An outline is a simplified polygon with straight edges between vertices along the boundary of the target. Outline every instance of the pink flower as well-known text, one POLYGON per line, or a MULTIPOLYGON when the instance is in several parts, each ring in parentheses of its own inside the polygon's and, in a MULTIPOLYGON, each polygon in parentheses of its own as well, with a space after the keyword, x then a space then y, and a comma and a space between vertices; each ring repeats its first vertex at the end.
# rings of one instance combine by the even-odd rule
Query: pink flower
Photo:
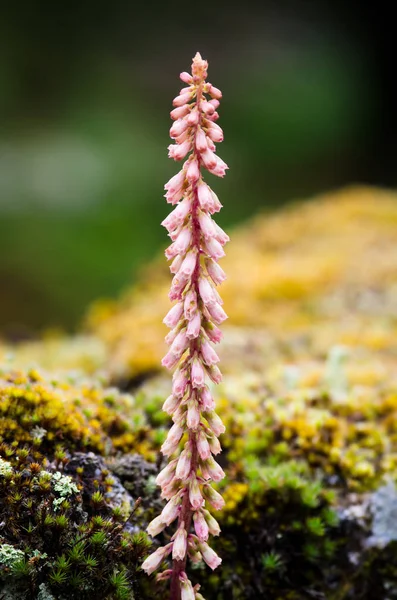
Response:
POLYGON ((179 356, 176 355, 170 350, 164 357, 161 362, 162 365, 168 369, 172 369, 177 364, 179 360, 179 356))
POLYGON ((217 366, 215 365, 211 365, 207 367, 207 372, 210 378, 214 383, 219 384, 222 380, 222 376, 221 372, 217 366))
POLYGON ((191 340, 196 339, 199 335, 201 327, 201 316, 198 310, 196 312, 191 319, 188 324, 186 332, 187 337, 191 340))
POLYGON ((196 430, 200 423, 200 414, 197 401, 193 399, 188 400, 187 421, 187 427, 192 430, 196 430))
POLYGON ((160 565, 165 558, 170 552, 172 548, 172 542, 166 546, 158 548, 157 550, 146 558, 142 565, 142 569, 149 575, 153 573, 160 565))
POLYGON ((203 559, 209 567, 213 570, 220 565, 222 561, 220 557, 216 554, 214 550, 212 550, 206 542, 199 542, 199 549, 202 555, 203 559))
POLYGON ((201 128, 198 128, 196 134, 195 139, 195 143, 196 147, 199 152, 204 152, 208 148, 205 134, 201 128))
POLYGON ((177 327, 176 327, 167 334, 165 338, 165 341, 167 345, 171 345, 175 339, 178 334, 180 330, 180 326, 179 323, 177 327))
POLYGON ((173 478, 175 474, 175 471, 177 463, 177 459, 175 459, 169 463, 157 476, 156 481, 157 485, 161 486, 169 484, 173 478))
POLYGON ((216 302, 211 304, 207 305, 207 309, 212 319, 216 324, 220 324, 221 323, 228 318, 225 312, 221 306, 216 302))
POLYGON ((205 305, 210 305, 216 303, 216 298, 214 294, 214 289, 208 278, 204 277, 199 277, 198 285, 200 296, 205 305))
POLYGON ((204 163, 205 167, 209 170, 214 169, 217 165, 218 162, 217 157, 212 151, 207 148, 206 151, 201 153, 201 157, 204 163))
POLYGON ((210 478, 214 481, 218 482, 222 480, 225 476, 225 474, 223 470, 220 466, 213 458, 214 457, 211 457, 205 461, 205 466, 210 478))
POLYGON ((221 419, 217 414, 215 411, 208 411, 210 412, 205 412, 204 416, 208 423, 215 436, 219 436, 225 432, 225 427, 221 419))
POLYGON ((192 363, 191 375, 192 387, 195 388, 199 388, 203 387, 205 380, 205 373, 201 361, 195 356, 192 363))
POLYGON ((172 110, 170 114, 171 118, 175 120, 182 118, 189 114, 190 110, 190 105, 186 104, 172 110))
POLYGON ((184 449, 179 458, 176 470, 176 477, 184 482, 189 476, 191 468, 191 461, 192 455, 190 447, 184 449))
POLYGON ((211 84, 209 84, 209 93, 211 96, 211 97, 216 99, 219 100, 222 98, 222 93, 219 89, 215 87, 211 84))
POLYGON ((172 415, 172 419, 175 424, 177 424, 181 427, 185 427, 186 421, 186 411, 187 413, 186 407, 184 404, 180 403, 178 407, 172 415))
MULTIPOLYGON (((214 107, 216 110, 220 105, 220 104, 219 100, 215 99, 211 99, 210 102, 214 107)), ((221 139, 220 141, 222 141, 221 139)))
POLYGON ((182 302, 179 302, 170 309, 166 316, 163 320, 163 323, 169 327, 170 328, 175 328, 178 323, 183 313, 184 306, 182 302))
MULTIPOLYGON (((182 398, 185 392, 188 383, 188 379, 185 371, 178 371, 176 376, 174 379, 172 387, 172 394, 178 399, 182 398)), ((169 411, 164 411, 167 412, 169 411)))
POLYGON ((181 600, 195 600, 196 596, 191 583, 188 579, 185 573, 181 573, 180 577, 181 595, 181 600))
POLYGON ((204 460, 208 459, 211 455, 211 450, 208 441, 207 437, 203 431, 200 431, 197 436, 197 447, 199 455, 202 460, 204 460))
POLYGON ((168 231, 172 231, 182 224, 189 213, 191 209, 191 198, 184 198, 168 216, 161 223, 168 231))
POLYGON ((184 523, 181 523, 173 539, 172 554, 172 558, 175 560, 183 560, 186 554, 187 548, 187 533, 184 527, 184 523))
POLYGON ((167 484, 162 486, 161 491, 161 498, 168 500, 172 498, 178 493, 180 485, 180 480, 179 480, 175 477, 167 484))
POLYGON ((216 239, 220 242, 219 243, 223 245, 230 241, 229 237, 217 223, 214 223, 215 235, 216 239))
POLYGON ((199 221, 201 229, 205 239, 209 238, 214 237, 217 231, 215 227, 215 223, 214 222, 211 218, 206 212, 201 212, 200 210, 199 217, 199 221))
POLYGON ((192 84, 193 82, 193 78, 190 74, 186 72, 182 72, 179 77, 184 83, 188 84, 192 84))
POLYGON ((219 358, 217 354, 210 344, 205 340, 203 340, 201 344, 200 351, 200 353, 202 357, 205 364, 209 366, 219 362, 219 358))
POLYGON ((223 131, 221 127, 215 123, 210 121, 209 120, 206 124, 207 128, 207 134, 209 138, 213 141, 217 143, 223 141, 223 131))
POLYGON ((198 111, 195 109, 190 112, 191 113, 187 116, 186 120, 189 126, 194 126, 198 124, 200 119, 200 115, 198 111))
POLYGON ((172 144, 168 146, 169 154, 169 158, 171 158, 178 161, 178 160, 182 160, 191 149, 191 143, 188 139, 181 144, 176 145, 172 145, 172 144))
POLYGON ((180 268, 180 272, 189 277, 192 275, 197 263, 197 250, 194 248, 189 251, 186 256, 180 268))
POLYGON ((183 228, 177 239, 174 243, 173 245, 175 249, 178 254, 184 254, 188 248, 191 242, 192 236, 191 229, 189 228, 183 228))
POLYGON ((204 261, 209 275, 215 284, 216 285, 220 285, 226 278, 225 272, 223 270, 213 259, 208 258, 204 261))
POLYGON ((193 513, 194 528, 197 536, 201 542, 208 540, 209 530, 207 523, 205 519, 201 510, 193 513))
POLYGON ((166 400, 162 406, 162 410, 168 414, 171 415, 175 412, 180 402, 180 398, 179 398, 174 395, 170 395, 166 400))
POLYGON ((184 306, 184 314, 186 319, 191 320, 196 312, 197 310, 197 295, 195 291, 191 289, 187 292, 187 293, 185 297, 184 306))
POLYGON ((200 107, 203 112, 204 113, 210 115, 214 113, 215 111, 215 107, 211 103, 206 101, 202 101, 200 105, 200 107))
POLYGON ((199 179, 200 175, 200 173, 197 160, 191 160, 187 168, 186 175, 187 180, 191 183, 195 183, 199 179))
POLYGON ((170 266, 170 272, 174 274, 175 274, 178 272, 181 265, 183 261, 183 256, 181 255, 177 255, 173 260, 170 266))
POLYGON ((167 190, 166 196, 167 202, 172 204, 176 204, 182 196, 182 188, 184 184, 185 180, 185 173, 183 170, 174 176, 165 184, 164 189, 167 190), (179 194, 180 193, 180 197, 177 197, 179 194))
POLYGON ((181 135, 188 128, 188 124, 185 119, 182 118, 175 121, 170 129, 170 136, 171 138, 175 138, 181 135))
POLYGON ((189 343, 189 341, 186 335, 186 329, 182 329, 178 334, 172 344, 170 350, 176 355, 181 356, 186 349, 189 343))
POLYGON ((205 240, 204 248, 207 254, 216 261, 225 256, 225 253, 221 244, 214 238, 210 238, 205 240))
POLYGON ((191 101, 193 95, 189 92, 180 95, 173 99, 173 106, 176 107, 180 107, 187 103, 191 101))
POLYGON ((220 453, 221 451, 221 446, 219 441, 217 437, 213 435, 209 439, 209 444, 212 454, 216 455, 220 453))
POLYGON ((203 487, 203 492, 204 496, 212 506, 216 510, 221 510, 225 506, 225 502, 221 495, 209 484, 205 484, 203 487))
POLYGON ((207 335, 209 339, 212 343, 219 343, 222 339, 222 331, 215 325, 207 321, 205 324, 204 328, 207 335))
MULTIPOLYGON (((210 172, 215 175, 219 177, 224 177, 225 173, 228 168, 228 165, 221 159, 217 156, 215 156, 216 160, 216 164, 215 165, 210 167, 210 166, 207 167, 210 172)), ((208 152, 212 152, 209 149, 208 152)))
POLYGON ((155 536, 159 534, 166 526, 166 525, 162 520, 161 515, 151 521, 148 526, 146 530, 148 534, 154 537, 155 536))
POLYGON ((168 525, 174 521, 177 517, 180 511, 181 499, 179 495, 174 495, 176 496, 172 497, 163 509, 161 515, 160 515, 162 522, 168 525))
POLYGON ((202 409, 204 411, 210 411, 214 409, 215 405, 215 403, 211 394, 207 386, 205 386, 201 391, 201 399, 200 397, 202 409))
POLYGON ((190 482, 189 487, 189 500, 192 507, 195 510, 199 509, 203 505, 204 501, 200 488, 199 484, 196 477, 193 477, 190 482))
POLYGON ((209 533, 214 536, 218 536, 220 533, 220 527, 218 523, 214 517, 210 514, 208 510, 202 509, 202 514, 205 520, 208 527, 209 533))
POLYGON ((198 195, 198 199, 200 204, 200 208, 204 211, 210 211, 213 206, 213 197, 210 189, 207 184, 201 181, 198 185, 197 191, 198 195))
POLYGON ((173 453, 176 449, 183 434, 183 429, 179 425, 175 424, 171 427, 166 439, 161 448, 161 452, 165 455, 169 455, 173 453))
MULTIPOLYGON (((171 136, 176 142, 169 146, 169 157, 178 160, 185 159, 182 170, 165 185, 167 202, 177 206, 162 222, 172 242, 165 252, 167 259, 171 261, 170 270, 173 275, 169 298, 177 301, 163 320, 170 330, 165 339, 170 348, 162 361, 163 366, 174 370, 171 395, 164 401, 163 410, 171 416, 173 424, 161 449, 163 455, 174 458, 159 474, 156 481, 161 487, 161 497, 168 501, 161 514, 148 525, 148 533, 156 535, 178 518, 178 524, 171 543, 144 563, 148 572, 155 570, 163 558, 171 552, 179 570, 181 561, 199 562, 201 555, 210 567, 215 568, 221 560, 206 543, 209 534, 218 535, 220 531, 219 524, 204 507, 203 492, 213 508, 222 507, 223 499, 205 481, 221 481, 225 473, 212 456, 222 451, 218 437, 224 430, 223 423, 214 411, 215 404, 206 382, 207 375, 214 383, 220 383, 222 375, 216 364, 220 360, 211 344, 221 341, 221 333, 217 325, 227 318, 222 306, 223 302, 215 286, 225 280, 225 273, 216 263, 224 254, 223 246, 230 238, 210 217, 222 208, 218 198, 204 181, 201 171, 204 167, 213 174, 223 177, 227 168, 226 163, 215 154, 215 144, 223 139, 223 131, 216 123, 221 92, 206 81, 208 64, 198 52, 193 59, 192 73, 182 72, 180 78, 186 85, 173 102, 171 136), (196 535, 189 529, 192 521, 196 535)), ((202 600, 198 584, 193 587, 184 570, 180 572, 173 569, 160 574, 158 580, 172 579, 172 586, 179 579, 181 600, 202 600)))

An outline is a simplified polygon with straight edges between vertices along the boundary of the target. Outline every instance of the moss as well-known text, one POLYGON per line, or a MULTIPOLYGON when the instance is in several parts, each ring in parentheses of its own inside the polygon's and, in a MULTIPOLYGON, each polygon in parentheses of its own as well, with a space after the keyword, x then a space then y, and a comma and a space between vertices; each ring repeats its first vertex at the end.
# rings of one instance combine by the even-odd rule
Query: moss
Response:
POLYGON ((68 459, 64 457, 63 464, 50 462, 45 458, 39 463, 35 452, 33 457, 29 451, 19 451, 15 445, 10 446, 3 443, 0 447, 0 456, 8 456, 13 469, 0 478, 0 513, 2 524, 0 535, 0 588, 12 584, 15 598, 41 598, 45 592, 65 599, 90 598, 94 592, 101 598, 133 598, 134 590, 139 590, 142 577, 139 566, 150 545, 144 533, 137 536, 129 521, 129 516, 123 518, 109 493, 112 487, 106 480, 107 474, 105 469, 93 480, 88 473, 72 476, 56 469, 67 469, 68 459))
MULTIPOLYGON (((397 322, 395 318, 397 257, 397 201, 395 193, 376 189, 352 187, 323 196, 310 202, 297 204, 271 215, 260 216, 233 232, 232 241, 222 262, 229 279, 222 286, 222 295, 232 328, 224 327, 227 343, 222 356, 223 371, 261 366, 262 355, 266 351, 266 368, 288 357, 293 362, 326 355, 332 346, 343 345, 369 352, 376 351, 388 362, 396 350, 397 322), (241 328, 251 330, 252 335, 241 334, 241 328)), ((169 308, 168 291, 170 279, 166 261, 161 258, 147 268, 140 281, 117 302, 101 301, 94 305, 89 314, 88 324, 107 349, 108 361, 113 377, 134 380, 142 374, 158 370, 165 347, 163 340, 166 330, 161 321, 169 308)))

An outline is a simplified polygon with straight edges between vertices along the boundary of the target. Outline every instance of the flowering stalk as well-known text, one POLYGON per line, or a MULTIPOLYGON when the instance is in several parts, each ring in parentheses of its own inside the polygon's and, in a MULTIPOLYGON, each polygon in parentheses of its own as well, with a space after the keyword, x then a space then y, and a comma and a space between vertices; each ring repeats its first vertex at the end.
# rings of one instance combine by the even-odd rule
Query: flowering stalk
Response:
POLYGON ((221 332, 217 326, 228 317, 222 307, 222 301, 215 287, 225 279, 225 274, 217 262, 224 254, 223 246, 230 239, 210 216, 220 210, 221 205, 216 195, 204 181, 201 172, 201 167, 222 178, 228 166, 215 154, 215 143, 223 140, 223 130, 217 125, 219 100, 223 94, 206 80, 208 64, 197 52, 192 64, 192 73, 181 73, 180 78, 187 85, 173 101, 171 136, 176 143, 169 146, 169 157, 179 161, 189 155, 180 172, 165 185, 167 202, 177 206, 161 224, 168 230, 172 243, 165 252, 167 259, 172 261, 170 269, 174 275, 169 296, 175 303, 163 321, 172 330, 165 339, 170 348, 162 362, 163 366, 174 369, 172 391, 163 406, 174 422, 161 449, 162 453, 172 459, 156 478, 162 489, 162 497, 168 501, 161 514, 148 525, 148 534, 157 535, 177 519, 177 528, 169 543, 148 557, 143 564, 143 569, 149 574, 156 570, 168 555, 172 554, 172 568, 158 574, 158 580, 171 579, 171 600, 203 600, 197 584, 194 588, 186 575, 187 557, 194 563, 202 559, 214 570, 222 561, 207 543, 209 535, 218 535, 220 531, 218 523, 206 508, 206 504, 215 509, 221 509, 224 504, 222 497, 211 486, 211 481, 220 481, 225 473, 212 456, 222 451, 217 437, 226 430, 221 420, 214 410, 214 401, 207 383, 207 377, 215 383, 221 382, 221 373, 216 364, 220 359, 211 344, 221 341, 221 332))

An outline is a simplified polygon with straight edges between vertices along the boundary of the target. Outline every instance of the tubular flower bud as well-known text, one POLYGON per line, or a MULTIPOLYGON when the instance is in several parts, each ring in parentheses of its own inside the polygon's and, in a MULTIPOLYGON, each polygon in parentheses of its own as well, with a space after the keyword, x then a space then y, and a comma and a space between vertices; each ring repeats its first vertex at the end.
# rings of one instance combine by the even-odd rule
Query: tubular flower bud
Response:
POLYGON ((179 398, 174 395, 170 395, 166 400, 163 405, 162 407, 163 411, 170 415, 171 415, 176 411, 178 407, 180 402, 180 398, 179 398))
POLYGON ((221 284, 226 279, 226 275, 221 267, 212 259, 205 259, 205 263, 207 271, 213 282, 217 285, 221 284))
POLYGON ((172 548, 172 543, 171 543, 164 547, 160 547, 145 560, 142 565, 142 569, 149 575, 155 571, 161 564, 162 562, 170 552, 172 548))
POLYGON ((176 495, 172 498, 171 498, 164 508, 160 516, 162 522, 168 525, 175 520, 178 515, 180 507, 181 501, 180 496, 176 495))
POLYGON ((180 78, 184 83, 191 84, 193 83, 193 78, 190 74, 186 72, 182 72, 181 74, 180 72, 180 78))
POLYGON ((176 477, 184 481, 188 478, 190 473, 191 467, 192 453, 190 449, 186 448, 181 454, 179 458, 176 470, 176 477))
POLYGON ((190 108, 188 104, 186 104, 179 107, 178 107, 171 111, 170 115, 173 120, 177 120, 184 117, 189 114, 190 110, 190 108))
POLYGON ((180 584, 181 590, 181 600, 195 600, 197 597, 191 583, 188 579, 185 573, 181 573, 179 577, 180 584))
POLYGON ((205 305, 210 305, 216 303, 216 298, 214 294, 214 290, 213 287, 208 279, 204 277, 200 277, 198 283, 200 296, 205 305))
POLYGON ((187 548, 187 533, 182 522, 179 526, 177 531, 173 539, 172 556, 174 560, 179 560, 179 561, 183 560, 186 554, 187 548))
POLYGON ((192 362, 191 375, 191 382, 193 388, 199 388, 203 387, 205 380, 205 372, 202 363, 199 358, 195 357, 192 362))
POLYGON ((172 307, 163 320, 163 323, 167 325, 170 328, 174 328, 178 324, 183 313, 183 304, 184 303, 180 302, 179 303, 172 307))
POLYGON ((221 558, 216 554, 214 550, 212 550, 206 542, 199 542, 199 549, 202 555, 203 559, 209 567, 213 570, 222 562, 221 558))
POLYGON ((221 333, 217 326, 228 317, 222 307, 222 300, 215 287, 224 281, 226 275, 216 262, 224 255, 223 245, 230 239, 211 217, 222 208, 219 199, 203 179, 203 168, 220 177, 224 176, 227 166, 215 153, 215 144, 223 139, 223 131, 216 123, 221 92, 206 81, 208 64, 197 52, 193 60, 191 75, 185 71, 179 76, 186 85, 174 99, 170 136, 175 142, 169 146, 169 157, 178 160, 185 159, 182 170, 169 180, 165 186, 167 203, 177 206, 162 222, 172 242, 165 252, 166 258, 172 262, 170 268, 173 275, 169 298, 177 301, 163 320, 171 330, 165 339, 170 349, 161 362, 165 368, 175 369, 172 381, 172 394, 164 401, 163 409, 174 422, 161 449, 162 455, 173 458, 157 477, 156 482, 161 488, 161 497, 168 501, 160 515, 149 524, 148 533, 155 536, 177 519, 176 531, 169 544, 146 559, 144 567, 149 574, 159 567, 163 559, 172 551, 173 568, 159 575, 160 580, 171 579, 171 599, 198 600, 202 596, 198 593, 199 585, 193 587, 185 572, 186 559, 196 563, 201 556, 212 569, 222 562, 206 543, 210 534, 218 536, 220 529, 216 521, 204 507, 206 502, 215 509, 223 506, 222 496, 211 487, 211 481, 220 481, 225 473, 212 456, 222 451, 217 436, 224 432, 224 425, 214 411, 215 403, 207 385, 209 379, 218 384, 222 375, 216 364, 220 359, 211 344, 220 342, 221 333))
POLYGON ((225 502, 221 495, 209 484, 205 484, 203 487, 203 493, 204 497, 211 505, 215 510, 221 510, 225 506, 225 502))
POLYGON ((209 366, 219 362, 219 358, 217 354, 211 345, 205 340, 203 340, 200 349, 200 353, 202 357, 204 363, 209 366))
POLYGON ((196 511, 193 515, 194 526, 195 532, 197 536, 201 542, 208 540, 209 530, 207 523, 205 519, 202 510, 196 511))
POLYGON ((191 93, 187 92, 180 95, 173 99, 173 106, 176 107, 180 107, 184 105, 189 102, 192 98, 191 93))
POLYGON ((154 536, 158 535, 166 526, 166 525, 162 520, 162 519, 161 515, 152 520, 149 524, 146 530, 149 535, 154 536))
POLYGON ((212 535, 217 536, 220 534, 220 527, 218 523, 214 517, 210 514, 208 510, 203 509, 202 514, 208 526, 209 533, 212 535))
POLYGON ((177 459, 175 459, 169 463, 157 476, 156 481, 157 485, 162 486, 166 484, 170 483, 174 476, 177 463, 177 459))
POLYGON ((200 404, 201 402, 202 411, 210 411, 214 409, 215 407, 215 403, 213 398, 207 386, 205 386, 201 391, 200 404))
POLYGON ((201 316, 200 314, 197 310, 196 312, 191 319, 188 324, 186 332, 187 337, 191 340, 196 338, 199 336, 201 325, 201 316))
POLYGON ((203 504, 204 500, 201 492, 199 484, 195 476, 189 483, 189 500, 192 507, 195 510, 199 509, 203 504))
POLYGON ((197 437, 197 446, 199 455, 202 460, 204 460, 208 459, 211 455, 211 451, 209 443, 207 438, 204 432, 200 431, 197 437))

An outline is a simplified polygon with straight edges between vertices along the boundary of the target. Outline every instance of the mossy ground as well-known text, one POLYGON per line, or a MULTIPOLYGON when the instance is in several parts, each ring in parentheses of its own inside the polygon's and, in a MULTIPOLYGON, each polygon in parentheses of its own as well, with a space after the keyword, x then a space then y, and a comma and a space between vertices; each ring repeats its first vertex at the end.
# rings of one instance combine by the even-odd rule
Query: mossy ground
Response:
MULTIPOLYGON (((221 461, 228 477, 219 484, 227 504, 219 516, 223 534, 215 542, 224 564, 212 574, 201 565, 197 571, 207 600, 266 598, 300 600, 311 598, 338 600, 397 598, 397 530, 390 525, 397 503, 395 487, 397 456, 397 198, 391 193, 366 188, 345 190, 270 216, 262 216, 234 233, 224 266, 229 278, 222 292, 230 319, 220 351, 225 378, 216 392, 219 411, 226 424, 221 461)), ((24 371, 11 373, 8 365, 0 382, 0 436, 3 441, 3 460, 12 465, 13 478, 18 472, 17 452, 28 452, 22 472, 33 462, 46 470, 66 470, 77 453, 95 452, 113 473, 130 452, 139 454, 152 465, 161 460, 158 452, 169 423, 160 408, 169 388, 169 377, 159 372, 160 358, 164 351, 162 317, 167 310, 169 277, 163 260, 150 267, 141 282, 117 304, 98 303, 90 313, 91 336, 76 342, 46 341, 39 345, 14 349, 14 365, 40 362, 51 374, 24 371), (129 389, 134 395, 120 392, 117 388, 129 389), (80 375, 65 375, 70 368, 80 375)), ((79 535, 79 526, 91 533, 89 520, 105 511, 108 520, 112 510, 108 499, 102 507, 92 505, 93 482, 73 471, 70 476, 79 488, 90 490, 66 510, 75 511, 78 505, 88 516, 84 522, 65 512, 73 527, 65 529, 65 557, 70 548, 70 535, 79 535)), ((138 488, 142 503, 131 518, 137 533, 144 527, 159 502, 150 471, 145 471, 146 482, 138 481, 137 470, 132 476, 120 475, 120 483, 134 495, 138 488)), ((128 560, 120 557, 119 573, 127 573, 127 592, 145 600, 165 592, 146 587, 139 566, 146 542, 140 538, 142 545, 128 560)), ((24 552, 29 562, 31 550, 43 551, 43 533, 28 544, 25 534, 13 535, 0 529, 0 541, 24 552)), ((52 556, 53 563, 28 580, 36 596, 42 583, 61 597, 75 592, 54 586, 49 574, 58 557, 52 556)), ((0 505, 9 516, 14 509, 6 486, 0 505)), ((110 472, 99 484, 101 494, 111 493, 110 472)), ((55 493, 52 488, 34 500, 39 507, 55 493)), ((36 493, 31 477, 22 492, 36 493)), ((89 580, 87 586, 97 581, 94 568, 89 580)), ((9 583, 11 574, 8 566, 3 579, 9 583)), ((103 599, 117 593, 109 588, 103 599)), ((0 482, 10 476, 0 471, 0 482)), ((104 567, 110 582, 109 565, 104 567)))

